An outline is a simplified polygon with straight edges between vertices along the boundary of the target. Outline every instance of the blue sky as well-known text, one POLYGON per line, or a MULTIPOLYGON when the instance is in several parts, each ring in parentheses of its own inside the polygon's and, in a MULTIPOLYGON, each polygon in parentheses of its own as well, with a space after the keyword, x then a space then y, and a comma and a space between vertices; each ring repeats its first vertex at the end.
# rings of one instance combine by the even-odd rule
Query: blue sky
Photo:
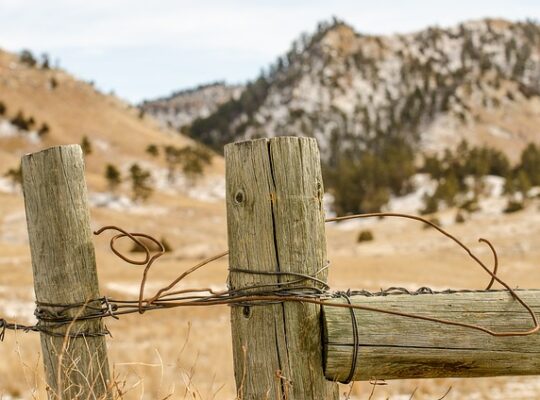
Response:
POLYGON ((202 0, 198 1, 162 0, 0 0, 0 48, 12 51, 28 48, 37 53, 47 52, 55 59, 59 59, 61 66, 80 78, 93 81, 104 91, 114 90, 119 96, 132 102, 167 94, 173 91, 211 81, 224 80, 232 83, 243 82, 254 77, 279 55, 287 50, 291 42, 303 32, 313 32, 318 21, 330 19, 334 15, 350 24, 358 31, 366 33, 385 34, 415 31, 430 25, 450 26, 462 21, 487 17, 499 17, 513 20, 529 18, 540 19, 540 0, 455 0, 451 1, 403 0, 335 0, 331 1, 305 0, 250 0, 202 0))

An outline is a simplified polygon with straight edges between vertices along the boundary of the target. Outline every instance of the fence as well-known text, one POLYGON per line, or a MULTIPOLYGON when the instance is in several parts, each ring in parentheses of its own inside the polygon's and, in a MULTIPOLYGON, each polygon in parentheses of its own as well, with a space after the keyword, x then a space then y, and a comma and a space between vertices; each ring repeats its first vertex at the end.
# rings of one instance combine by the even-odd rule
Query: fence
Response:
MULTIPOLYGON (((508 291, 466 291, 435 293, 425 289, 413 293, 397 288, 373 294, 365 292, 330 293, 326 284, 328 270, 324 229, 323 188, 317 145, 314 139, 285 137, 249 141, 227 145, 225 149, 230 273, 228 291, 195 298, 181 297, 170 289, 188 274, 204 264, 198 265, 149 298, 144 296, 144 278, 138 300, 119 303, 99 295, 94 252, 91 236, 82 154, 78 146, 60 146, 25 156, 23 160, 23 184, 37 305, 38 326, 26 328, 40 331, 45 368, 51 399, 70 398, 107 399, 112 395, 102 318, 130 312, 185 306, 230 304, 235 376, 238 395, 240 399, 339 399, 337 382, 354 380, 539 374, 540 364, 536 356, 540 340, 536 315, 540 308, 540 290, 514 291, 476 259, 476 261, 508 291), (532 318, 535 327, 527 328, 532 318)), ((140 235, 121 231, 115 238, 128 236, 137 241, 140 235)), ((145 275, 159 253, 151 258, 147 252, 145 275)), ((0 319, 0 328, 18 328, 0 319)), ((473 254, 456 239, 451 237, 474 258, 473 254)))

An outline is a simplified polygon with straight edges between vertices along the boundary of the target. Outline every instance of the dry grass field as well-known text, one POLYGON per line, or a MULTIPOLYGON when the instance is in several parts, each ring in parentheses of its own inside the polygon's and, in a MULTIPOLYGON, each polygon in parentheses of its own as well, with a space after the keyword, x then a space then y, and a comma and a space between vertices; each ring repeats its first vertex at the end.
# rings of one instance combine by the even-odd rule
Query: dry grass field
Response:
MULTIPOLYGON (((117 321, 110 319, 106 322, 114 337, 108 339, 110 361, 116 379, 126 392, 124 399, 234 399, 234 387, 228 307, 174 310, 126 316, 117 321)), ((329 278, 332 289, 361 288, 375 290, 392 286, 402 286, 412 289, 427 285, 435 289, 456 288, 482 288, 488 279, 456 246, 430 229, 425 229, 414 222, 386 218, 382 220, 329 224, 327 231, 330 266, 329 278), (375 241, 356 244, 358 231, 366 228, 372 230, 375 241)), ((173 279, 182 271, 203 257, 226 248, 226 221, 223 201, 197 202, 169 199, 164 196, 159 202, 168 212, 142 216, 131 211, 120 212, 102 208, 92 208, 92 223, 96 228, 105 224, 116 224, 125 228, 165 237, 175 249, 152 269, 148 290, 155 290, 173 279)), ((490 262, 488 249, 477 243, 477 237, 488 237, 499 250, 501 261, 500 276, 509 281, 513 287, 540 287, 540 271, 537 266, 540 255, 540 216, 537 203, 531 203, 525 211, 507 216, 479 214, 464 224, 447 226, 480 256, 490 262)), ((0 197, 0 315, 24 323, 32 321, 33 299, 30 260, 26 236, 22 195, 2 193, 0 197)), ((535 378, 462 379, 389 381, 383 386, 376 386, 372 399, 408 399, 414 391, 414 399, 437 399, 452 387, 446 399, 531 399, 540 397, 540 380, 535 378)), ((1 346, 0 391, 3 399, 45 398, 38 334, 8 332, 1 346)), ((101 293, 118 298, 136 298, 141 270, 124 264, 109 251, 107 238, 95 237, 101 293)), ((223 287, 227 274, 227 264, 226 260, 214 263, 191 277, 184 285, 223 287)), ((369 399, 372 388, 368 383, 356 383, 352 389, 342 385, 343 398, 369 399)))

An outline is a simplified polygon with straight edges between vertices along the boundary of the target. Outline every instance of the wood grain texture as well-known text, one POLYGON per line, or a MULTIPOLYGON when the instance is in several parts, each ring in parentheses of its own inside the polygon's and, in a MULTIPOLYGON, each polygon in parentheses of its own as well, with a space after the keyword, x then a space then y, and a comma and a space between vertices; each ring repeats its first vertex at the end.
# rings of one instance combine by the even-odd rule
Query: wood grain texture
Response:
MULTIPOLYGON (((24 156, 22 160, 23 186, 26 214, 32 261, 36 299, 40 302, 62 304, 77 303, 99 298, 99 292, 94 250, 91 232, 82 151, 78 145, 55 147, 24 156)), ((49 399, 108 399, 109 369, 104 336, 66 339, 41 333, 41 342, 47 382, 51 389, 49 399)), ((103 326, 99 319, 50 329, 57 333, 102 332, 103 326)), ((78 307, 66 313, 70 316, 85 315, 85 310, 78 307)))
MULTIPOLYGON (((272 139, 263 139, 232 144, 225 146, 227 194, 228 235, 231 267, 260 271, 305 273, 326 281, 326 272, 322 272, 326 259, 322 197, 323 192, 318 149, 314 139, 285 137, 272 139)), ((235 373, 238 395, 241 399, 338 399, 337 384, 325 380, 322 368, 320 308, 315 305, 286 303, 246 307, 233 307, 231 311, 235 373)), ((232 289, 238 289, 252 285, 277 283, 298 279, 281 276, 247 274, 231 271, 229 284, 232 289)))
MULTIPOLYGON (((355 310, 359 338, 358 361, 353 380, 452 377, 468 377, 514 375, 540 375, 540 334, 520 337, 497 337, 475 330, 369 311, 355 310)), ((355 304, 478 325, 498 331, 527 330, 533 326, 530 316, 524 308, 505 291, 467 293, 407 295, 391 295, 384 297, 351 296, 351 302, 355 304)), ((343 380, 349 373, 352 359, 353 339, 350 309, 323 306, 324 348, 325 372, 328 379, 343 380)), ((517 293, 531 306, 536 313, 540 312, 540 290, 522 290, 517 293)), ((344 303, 345 299, 333 299, 330 301, 344 303)))

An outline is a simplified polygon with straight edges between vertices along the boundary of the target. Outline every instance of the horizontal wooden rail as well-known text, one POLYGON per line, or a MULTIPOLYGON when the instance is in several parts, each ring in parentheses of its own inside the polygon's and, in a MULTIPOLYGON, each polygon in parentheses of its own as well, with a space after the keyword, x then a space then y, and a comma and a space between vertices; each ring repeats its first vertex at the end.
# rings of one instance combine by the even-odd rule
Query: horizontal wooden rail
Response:
MULTIPOLYGON (((352 376, 352 380, 496 376, 507 375, 540 375, 540 334, 517 337, 495 337, 476 330, 376 312, 354 309, 357 335, 357 361, 352 376)), ((363 296, 350 296, 352 304, 408 313, 471 324, 475 324, 498 331, 517 330, 526 330, 532 327, 531 315, 505 291, 461 292, 449 294, 390 295, 369 297, 363 296)), ((323 306, 322 314, 325 376, 332 381, 344 381, 350 376, 353 359, 354 341, 351 309, 323 306)), ((540 312, 540 290, 519 290, 518 293, 536 313, 540 312)), ((348 302, 344 297, 328 301, 343 303, 348 302)))

